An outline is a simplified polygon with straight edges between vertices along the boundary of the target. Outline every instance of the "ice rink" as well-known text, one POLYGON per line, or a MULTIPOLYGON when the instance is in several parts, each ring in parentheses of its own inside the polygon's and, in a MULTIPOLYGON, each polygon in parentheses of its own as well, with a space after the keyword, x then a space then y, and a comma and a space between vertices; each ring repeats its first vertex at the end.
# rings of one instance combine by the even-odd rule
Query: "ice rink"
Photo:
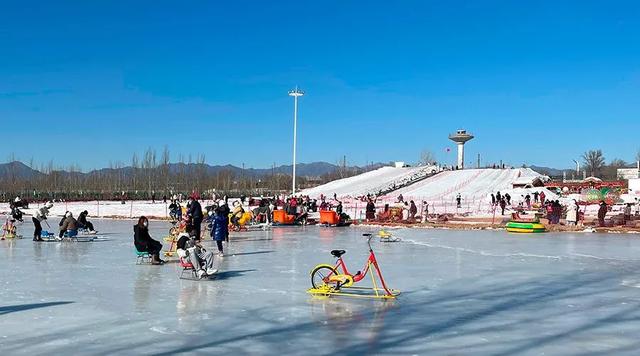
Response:
MULTIPOLYGON (((416 229, 391 230, 404 241, 384 244, 374 240, 373 246, 389 286, 403 291, 395 302, 341 298, 316 299, 305 292, 310 286, 309 271, 317 264, 334 262, 330 249, 346 249, 345 261, 355 271, 362 267, 368 252, 362 233, 378 231, 371 227, 332 228, 316 227, 295 227, 234 234, 225 257, 215 261, 221 273, 211 281, 178 280, 179 266, 173 262, 162 266, 136 265, 132 242, 132 221, 99 221, 96 225, 107 241, 79 243, 33 243, 30 238, 0 242, 0 270, 2 274, 0 296, 0 349, 3 355, 120 354, 172 354, 182 352, 199 354, 368 354, 506 355, 519 354, 637 354, 640 349, 640 237, 636 235, 564 234, 512 235, 502 231, 467 231, 416 229)), ((165 222, 151 222, 152 235, 160 240, 171 226, 165 222)), ((31 235, 31 223, 19 227, 24 235, 31 235)))

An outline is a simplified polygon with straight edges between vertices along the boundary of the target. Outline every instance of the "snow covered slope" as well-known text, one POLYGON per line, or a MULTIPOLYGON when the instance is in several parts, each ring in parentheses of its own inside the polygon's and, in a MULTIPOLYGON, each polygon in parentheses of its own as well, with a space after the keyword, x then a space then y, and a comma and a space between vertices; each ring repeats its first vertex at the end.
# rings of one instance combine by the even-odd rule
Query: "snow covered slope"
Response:
POLYGON ((377 199, 376 205, 379 209, 387 203, 394 203, 399 195, 403 195, 405 201, 414 200, 421 210, 423 201, 428 201, 430 208, 430 213, 467 213, 475 215, 485 215, 493 212, 490 194, 498 192, 511 194, 513 206, 524 200, 524 195, 544 191, 548 199, 558 199, 557 195, 545 188, 513 188, 513 182, 522 183, 529 180, 523 177, 544 177, 530 168, 502 169, 471 169, 455 171, 444 171, 424 179, 418 180, 412 183, 407 178, 424 172, 417 168, 397 168, 385 167, 378 170, 345 179, 339 180, 311 189, 301 192, 315 198, 322 194, 331 198, 335 192, 345 205, 345 211, 355 217, 361 219, 364 215, 364 205, 361 200, 347 198, 355 198, 369 193, 376 194, 379 190, 386 191, 381 188, 395 185, 399 188, 377 199), (461 195, 462 203, 460 208, 456 208, 455 198, 457 194, 461 195), (397 184, 402 181, 406 184, 397 184))
POLYGON ((320 186, 301 191, 300 194, 304 195, 308 195, 313 198, 317 198, 322 194, 328 197, 333 197, 334 193, 339 197, 356 197, 365 195, 369 193, 376 194, 381 191, 385 191, 394 187, 400 187, 411 182, 422 178, 437 171, 438 167, 432 166, 426 167, 421 167, 398 168, 394 167, 384 167, 355 176, 334 181, 328 183, 320 186))
POLYGON ((490 194, 499 192, 503 195, 508 192, 513 206, 524 200, 525 195, 544 191, 547 199, 559 199, 557 195, 545 188, 513 188, 513 181, 523 181, 522 177, 542 177, 542 175, 528 168, 517 168, 515 169, 472 169, 456 171, 446 171, 416 183, 393 192, 384 197, 381 201, 394 202, 401 193, 405 201, 413 200, 418 204, 426 200, 430 205, 430 212, 451 212, 455 207, 455 200, 457 193, 461 195, 462 201, 461 208, 455 211, 475 214, 480 214, 492 211, 491 199, 490 194))
POLYGON ((491 193, 513 191, 512 183, 522 177, 528 177, 543 176, 528 168, 517 168, 515 169, 471 169, 456 171, 446 171, 424 180, 391 193, 395 196, 402 194, 405 198, 414 197, 424 200, 443 200, 454 199, 457 194, 460 194, 468 199, 473 198, 488 197, 491 193))

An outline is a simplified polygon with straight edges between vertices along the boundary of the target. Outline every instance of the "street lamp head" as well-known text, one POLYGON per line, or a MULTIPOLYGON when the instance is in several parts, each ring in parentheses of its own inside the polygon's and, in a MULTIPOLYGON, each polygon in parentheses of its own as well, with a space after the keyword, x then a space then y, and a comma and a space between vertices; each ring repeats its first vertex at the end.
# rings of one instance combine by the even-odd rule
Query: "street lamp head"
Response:
POLYGON ((297 97, 305 95, 304 94, 304 92, 300 90, 296 87, 294 90, 290 90, 288 93, 289 96, 297 97))

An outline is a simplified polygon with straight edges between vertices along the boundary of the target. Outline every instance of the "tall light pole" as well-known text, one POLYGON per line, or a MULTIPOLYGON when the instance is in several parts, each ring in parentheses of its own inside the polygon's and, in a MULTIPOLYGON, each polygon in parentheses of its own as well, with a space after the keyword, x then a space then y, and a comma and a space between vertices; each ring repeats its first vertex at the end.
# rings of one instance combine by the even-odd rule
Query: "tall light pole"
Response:
POLYGON ((304 96, 304 92, 298 89, 297 85, 294 90, 289 91, 288 95, 294 97, 294 121, 293 144, 293 169, 292 176, 293 174, 292 181, 292 194, 295 195, 296 191, 296 154, 297 132, 297 121, 298 101, 298 97, 304 96))

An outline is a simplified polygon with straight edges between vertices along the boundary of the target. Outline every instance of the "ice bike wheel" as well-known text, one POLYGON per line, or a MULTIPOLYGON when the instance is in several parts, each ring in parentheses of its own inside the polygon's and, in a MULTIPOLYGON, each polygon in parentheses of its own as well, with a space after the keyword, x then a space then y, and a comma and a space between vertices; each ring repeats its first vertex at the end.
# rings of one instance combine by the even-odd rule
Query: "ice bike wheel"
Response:
POLYGON ((311 273, 311 282, 314 289, 316 289, 326 285, 330 285, 328 282, 328 278, 332 275, 338 274, 335 268, 327 266, 317 266, 311 273))

